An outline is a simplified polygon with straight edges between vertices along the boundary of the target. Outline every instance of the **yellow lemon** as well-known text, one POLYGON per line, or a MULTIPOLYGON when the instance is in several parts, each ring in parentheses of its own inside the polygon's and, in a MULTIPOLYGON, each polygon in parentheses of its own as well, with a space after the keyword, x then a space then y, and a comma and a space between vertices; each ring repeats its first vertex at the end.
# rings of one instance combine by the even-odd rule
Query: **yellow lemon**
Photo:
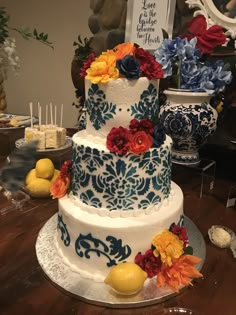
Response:
POLYGON ((41 178, 36 178, 29 182, 29 184, 25 187, 27 188, 31 196, 36 197, 41 197, 39 198, 45 197, 49 197, 50 195, 50 193, 51 181, 47 179, 41 178))
POLYGON ((36 169, 34 168, 35 169, 31 169, 28 173, 25 180, 25 184, 28 185, 32 180, 37 178, 36 173, 36 169))
POLYGON ((54 173, 54 165, 52 161, 48 158, 43 158, 39 160, 38 160, 35 167, 36 169, 36 173, 37 177, 43 178, 46 179, 51 179, 54 173))
POLYGON ((147 278, 147 273, 140 268, 137 264, 128 262, 126 263, 122 263, 117 265, 113 267, 105 279, 104 282, 109 285, 118 293, 125 295, 129 295, 137 293, 142 288, 144 283, 147 278))
POLYGON ((60 170, 55 169, 54 172, 53 176, 50 180, 52 184, 59 175, 60 173, 60 170))

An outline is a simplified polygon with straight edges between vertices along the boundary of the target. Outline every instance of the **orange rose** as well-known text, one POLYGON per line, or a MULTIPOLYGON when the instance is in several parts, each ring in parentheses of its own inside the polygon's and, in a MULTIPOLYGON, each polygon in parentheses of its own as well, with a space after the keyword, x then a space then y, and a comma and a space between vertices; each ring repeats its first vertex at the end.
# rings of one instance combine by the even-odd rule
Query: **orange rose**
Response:
POLYGON ((51 196, 52 194, 53 199, 57 198, 61 198, 61 197, 65 196, 66 193, 70 183, 70 181, 68 177, 63 177, 63 178, 59 176, 52 184, 50 190, 51 196))
POLYGON ((127 55, 133 55, 134 52, 136 48, 133 43, 129 42, 130 43, 123 43, 116 46, 115 46, 113 50, 114 50, 116 57, 117 61, 118 59, 122 59, 127 55))
POLYGON ((138 154, 146 152, 152 145, 153 141, 151 135, 146 133, 145 131, 139 131, 134 134, 130 136, 130 144, 129 151, 134 154, 138 154))

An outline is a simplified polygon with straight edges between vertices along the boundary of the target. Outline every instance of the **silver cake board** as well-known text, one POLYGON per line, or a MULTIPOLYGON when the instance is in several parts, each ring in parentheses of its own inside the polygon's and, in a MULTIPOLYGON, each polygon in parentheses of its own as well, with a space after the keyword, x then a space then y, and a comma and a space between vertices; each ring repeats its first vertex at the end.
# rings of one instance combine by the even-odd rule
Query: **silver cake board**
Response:
MULTIPOLYGON (((63 289, 65 293, 92 304, 104 306, 112 308, 126 308, 141 307, 156 304, 172 297, 177 294, 168 288, 157 288, 155 278, 146 280, 144 286, 140 292, 132 296, 123 296, 116 293, 107 285, 101 282, 96 282, 90 279, 84 278, 77 273, 73 271, 65 264, 63 262, 56 248, 55 241, 57 222, 57 214, 54 214, 45 224, 40 231, 36 243, 36 252, 38 261, 41 267, 50 280, 58 287, 63 289)), ((205 259, 206 251, 205 242, 201 233, 193 222, 189 218, 185 216, 185 225, 188 231, 189 241, 194 250, 194 255, 202 258, 201 262, 197 265, 197 269, 201 270, 203 264, 205 259)))

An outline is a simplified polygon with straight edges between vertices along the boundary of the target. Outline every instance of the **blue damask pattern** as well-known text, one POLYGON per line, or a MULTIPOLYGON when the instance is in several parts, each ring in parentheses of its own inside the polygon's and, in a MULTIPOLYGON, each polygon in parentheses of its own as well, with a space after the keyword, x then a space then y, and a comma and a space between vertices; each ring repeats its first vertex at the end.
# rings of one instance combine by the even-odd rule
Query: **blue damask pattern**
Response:
POLYGON ((147 204, 152 201, 154 205, 161 201, 160 194, 166 199, 169 195, 170 189, 171 167, 171 154, 168 146, 162 146, 157 149, 153 149, 140 155, 127 154, 125 158, 115 154, 107 153, 81 145, 77 147, 77 154, 73 154, 74 158, 72 173, 72 177, 71 190, 74 195, 79 197, 85 204, 98 208, 104 207, 110 210, 133 210, 138 199, 139 208, 145 209, 147 204), (150 194, 154 187, 156 198, 150 194))
POLYGON ((88 96, 85 102, 85 107, 87 111, 91 123, 96 130, 98 130, 107 123, 106 122, 106 121, 112 118, 116 115, 116 104, 110 103, 110 104, 107 102, 105 93, 101 90, 100 90, 98 85, 96 84, 92 84, 88 91, 88 96))
POLYGON ((60 230, 61 234, 61 240, 65 243, 63 244, 67 247, 69 246, 71 241, 69 233, 67 229, 67 227, 63 220, 62 215, 59 215, 58 213, 58 220, 57 229, 60 230))
POLYGON ((122 246, 122 240, 116 238, 112 236, 107 236, 105 241, 98 239, 93 237, 91 233, 86 235, 80 234, 76 240, 75 245, 75 250, 78 256, 82 258, 90 259, 90 254, 95 254, 99 257, 104 256, 106 257, 108 261, 106 265, 109 267, 116 265, 120 262, 124 262, 131 254, 131 248, 127 245, 122 246))
POLYGON ((92 206, 96 208, 102 207, 102 203, 100 202, 99 198, 95 197, 93 192, 92 190, 88 190, 84 193, 81 193, 80 196, 80 200, 86 204, 92 206))
POLYGON ((148 90, 144 90, 140 97, 140 101, 138 103, 131 106, 131 113, 133 117, 140 120, 145 117, 146 118, 153 119, 153 117, 157 117, 159 110, 158 94, 157 90, 154 85, 150 83, 147 89, 148 90))
POLYGON ((161 200, 160 197, 161 196, 157 196, 152 192, 151 192, 147 194, 146 199, 142 200, 139 205, 138 208, 141 209, 146 209, 150 206, 154 204, 155 205, 159 204, 161 200))

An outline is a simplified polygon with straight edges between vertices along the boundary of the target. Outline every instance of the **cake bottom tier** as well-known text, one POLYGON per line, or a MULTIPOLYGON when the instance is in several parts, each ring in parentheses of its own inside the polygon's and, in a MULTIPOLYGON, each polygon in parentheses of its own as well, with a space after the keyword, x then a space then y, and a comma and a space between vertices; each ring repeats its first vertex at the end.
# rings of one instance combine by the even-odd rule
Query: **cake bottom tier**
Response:
POLYGON ((95 281, 103 281, 112 266, 122 262, 134 262, 135 257, 139 252, 143 253, 150 248, 153 237, 157 234, 170 227, 174 223, 178 223, 181 219, 183 215, 183 193, 179 186, 172 182, 171 187, 171 193, 168 201, 160 207, 157 211, 147 215, 140 215, 136 217, 123 217, 113 218, 85 212, 78 208, 68 196, 59 199, 58 223, 57 227, 56 240, 55 240, 57 249, 63 260, 72 270, 79 273, 84 277, 93 279, 95 281))

